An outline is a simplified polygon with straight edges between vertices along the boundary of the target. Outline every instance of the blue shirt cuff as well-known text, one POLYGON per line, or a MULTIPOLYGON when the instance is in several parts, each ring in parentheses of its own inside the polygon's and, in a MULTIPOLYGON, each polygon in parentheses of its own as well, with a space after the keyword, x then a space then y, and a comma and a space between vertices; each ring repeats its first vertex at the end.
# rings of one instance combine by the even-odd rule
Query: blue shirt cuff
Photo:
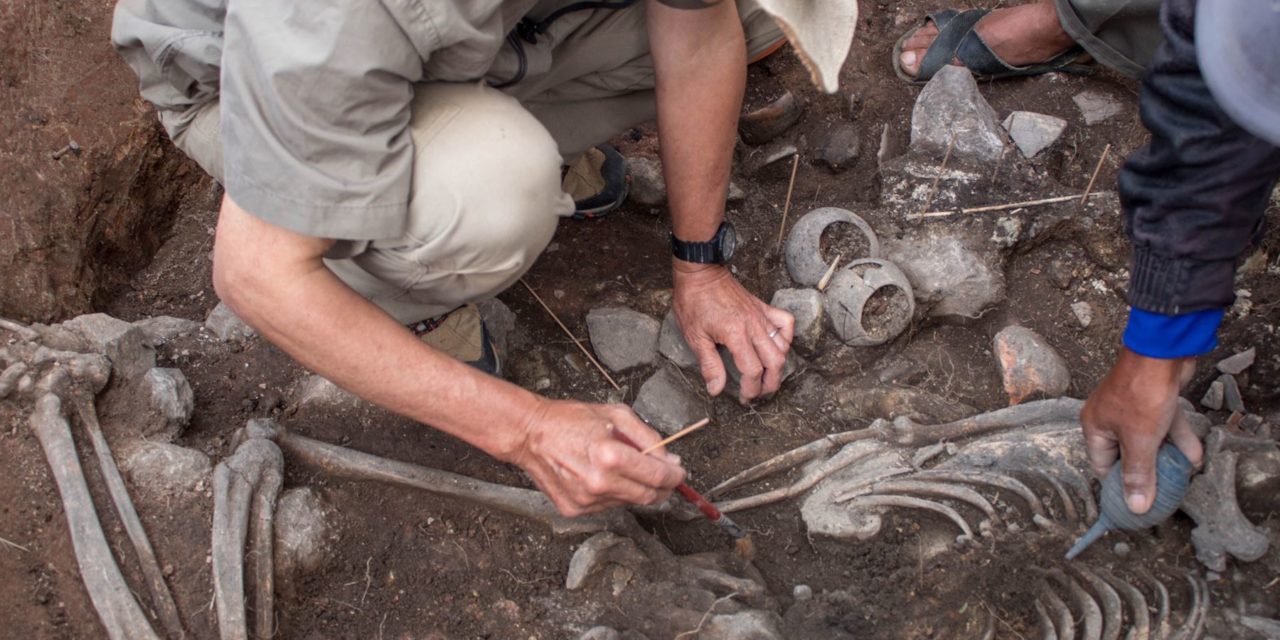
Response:
POLYGON ((1217 345, 1217 330, 1224 317, 1225 309, 1213 309, 1178 315, 1165 315, 1131 308, 1128 321, 1123 337, 1123 344, 1132 351, 1146 357, 1168 359, 1196 356, 1211 352, 1217 345))

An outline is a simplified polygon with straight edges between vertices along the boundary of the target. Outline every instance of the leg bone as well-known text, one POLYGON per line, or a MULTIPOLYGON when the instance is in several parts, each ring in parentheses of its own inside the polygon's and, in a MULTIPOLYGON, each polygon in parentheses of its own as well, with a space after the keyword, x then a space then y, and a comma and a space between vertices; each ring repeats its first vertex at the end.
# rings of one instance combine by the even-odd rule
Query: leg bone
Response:
POLYGON ((807 473, 791 485, 757 495, 722 502, 715 504, 720 511, 727 513, 763 506, 801 494, 811 488, 824 479, 842 469, 871 456, 875 452, 870 450, 856 450, 842 449, 842 450, 807 473))
MULTIPOLYGON (((219 631, 223 640, 244 640, 249 637, 245 609, 244 571, 244 552, 249 530, 250 511, 256 506, 267 511, 274 511, 274 494, 279 488, 283 458, 277 446, 266 439, 252 438, 237 447, 235 454, 218 465, 214 472, 214 505, 212 543, 212 558, 219 631), (268 504, 265 495, 271 499, 268 504)), ((255 528, 255 542, 264 545, 253 548, 256 556, 271 555, 271 536, 269 527, 264 539, 259 540, 263 511, 259 511, 255 528)), ((255 629, 260 631, 263 626, 263 616, 267 616, 266 628, 270 630, 272 611, 263 610, 263 604, 270 604, 270 597, 264 602, 259 594, 255 629)), ((255 577, 260 575, 262 565, 260 559, 255 568, 255 577)), ((269 558, 266 567, 271 567, 269 558)))
POLYGON ((787 470, 816 458, 824 456, 836 448, 858 440, 875 437, 877 433, 871 427, 829 435, 755 465, 735 475, 708 491, 706 495, 711 499, 732 489, 787 470))
POLYGON ((908 447, 918 447, 935 443, 944 440, 958 440, 999 430, 1060 421, 1077 421, 1083 401, 1069 398, 1061 398, 1027 403, 945 424, 935 425, 921 425, 905 417, 899 417, 890 424, 879 428, 884 440, 908 447))

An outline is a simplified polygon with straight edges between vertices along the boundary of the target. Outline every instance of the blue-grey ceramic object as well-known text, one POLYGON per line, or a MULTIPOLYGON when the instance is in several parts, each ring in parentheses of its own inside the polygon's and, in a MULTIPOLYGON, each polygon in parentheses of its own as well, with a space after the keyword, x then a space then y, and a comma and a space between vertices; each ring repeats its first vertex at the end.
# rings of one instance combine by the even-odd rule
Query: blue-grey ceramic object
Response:
POLYGON ((1134 514, 1126 505, 1120 464, 1118 460, 1101 484, 1099 503, 1101 513, 1098 520, 1073 546, 1066 554, 1066 559, 1073 559, 1101 537, 1107 531, 1112 529, 1139 530, 1151 527, 1163 521, 1177 510, 1188 489, 1193 466, 1181 451, 1171 443, 1165 442, 1157 453, 1157 494, 1151 509, 1143 514, 1134 514))

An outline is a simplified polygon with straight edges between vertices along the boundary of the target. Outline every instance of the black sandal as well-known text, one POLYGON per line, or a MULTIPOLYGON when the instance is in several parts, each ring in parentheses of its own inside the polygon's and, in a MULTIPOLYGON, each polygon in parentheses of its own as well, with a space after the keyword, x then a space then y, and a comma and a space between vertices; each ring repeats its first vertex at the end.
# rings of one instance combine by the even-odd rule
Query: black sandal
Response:
POLYGON ((975 30, 976 24, 990 11, 985 9, 972 9, 967 11, 947 10, 931 14, 916 28, 909 31, 898 40, 893 51, 893 68, 899 77, 913 84, 924 84, 954 59, 958 59, 980 81, 1036 75, 1058 71, 1072 73, 1090 73, 1091 67, 1075 63, 1085 50, 1076 45, 1044 62, 1025 66, 1015 66, 1004 61, 986 44, 975 30), (937 26, 939 33, 922 58, 918 76, 910 76, 901 67, 901 55, 905 42, 930 20, 937 26))

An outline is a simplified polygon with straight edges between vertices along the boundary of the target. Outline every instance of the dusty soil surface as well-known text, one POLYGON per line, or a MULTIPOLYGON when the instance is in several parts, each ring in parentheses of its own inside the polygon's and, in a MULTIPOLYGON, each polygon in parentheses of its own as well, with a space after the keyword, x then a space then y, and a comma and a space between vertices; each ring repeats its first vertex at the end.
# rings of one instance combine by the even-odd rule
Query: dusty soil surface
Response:
MULTIPOLYGON (((281 638, 569 638, 598 623, 646 632, 645 616, 665 603, 614 597, 606 589, 564 593, 565 568, 580 538, 558 538, 539 525, 458 502, 380 485, 335 479, 287 462, 285 486, 313 486, 337 509, 341 543, 336 561, 279 602, 281 638)), ((985 411, 1008 404, 990 348, 993 333, 1013 322, 1034 328, 1066 358, 1072 371, 1070 395, 1084 398, 1106 372, 1120 341, 1128 251, 1116 210, 1104 228, 1083 232, 1070 228, 1018 247, 1007 268, 1008 301, 969 323, 923 322, 882 348, 850 349, 828 336, 807 368, 770 401, 745 409, 727 398, 704 398, 714 425, 676 445, 695 486, 708 487, 763 459, 827 434, 867 425, 877 414, 850 415, 832 389, 881 385, 877 372, 904 360, 914 364, 899 386, 933 393, 950 405, 985 411), (1088 301, 1095 312, 1091 326, 1081 329, 1069 305, 1088 301)), ((836 628, 860 638, 974 637, 973 611, 984 606, 1000 620, 997 637, 1031 637, 1036 619, 1028 595, 1039 578, 1032 568, 1056 563, 1067 541, 1038 533, 920 563, 909 549, 943 519, 891 515, 881 536, 856 544, 809 537, 793 501, 734 515, 763 551, 755 563, 786 613, 788 637, 825 638, 836 628), (805 583, 822 597, 793 608, 792 587, 805 583)), ((881 210, 877 147, 905 148, 916 87, 902 84, 888 66, 892 43, 929 4, 912 1, 868 6, 838 95, 819 95, 787 50, 750 69, 747 106, 761 105, 789 88, 807 103, 803 120, 785 135, 802 150, 788 219, 819 206, 842 206, 863 215, 884 238, 913 225, 881 210), (859 126, 863 151, 853 168, 836 175, 810 161, 833 126, 849 120, 859 126)), ((195 418, 178 443, 206 452, 215 462, 232 453, 232 436, 249 418, 271 416, 295 432, 371 453, 512 485, 529 486, 522 473, 448 437, 365 404, 320 410, 296 407, 291 392, 307 372, 262 339, 227 347, 203 333, 177 339, 159 350, 160 365, 182 368, 196 393, 195 418)), ((102 633, 79 579, 56 489, 19 404, 0 405, 0 537, 18 546, 0 544, 0 611, 12 638, 98 638, 102 633)), ((594 307, 622 304, 660 318, 670 303, 666 222, 647 207, 630 205, 601 221, 565 222, 527 279, 577 335, 586 336, 585 314, 594 307)), ((1070 123, 1064 138, 1033 162, 1056 182, 1038 197, 1083 190, 1106 144, 1112 145, 1097 182, 1110 188, 1123 157, 1144 142, 1133 83, 1103 72, 1086 77, 1056 75, 984 85, 983 91, 1001 117, 1015 108, 1057 115, 1070 123), (1070 97, 1088 87, 1126 102, 1122 116, 1086 127, 1070 97)), ((150 263, 104 297, 98 309, 129 321, 162 314, 201 320, 217 302, 208 276, 218 193, 204 186, 192 188, 172 211, 172 229, 150 263)), ((1186 396, 1198 401, 1221 357, 1256 346, 1259 360, 1241 382, 1247 406, 1273 423, 1280 417, 1280 344, 1274 337, 1280 288, 1280 234, 1273 231, 1251 253, 1236 287, 1249 295, 1229 314, 1218 351, 1203 359, 1186 396)), ((626 392, 613 392, 526 291, 517 286, 500 297, 519 318, 513 349, 507 358, 510 380, 560 399, 631 401, 649 369, 618 377, 626 392)), ((211 499, 208 492, 171 503, 139 505, 192 637, 215 638, 208 551, 211 499)), ((791 283, 776 247, 791 168, 787 160, 759 175, 735 178, 748 195, 728 211, 743 241, 735 267, 741 282, 765 299, 791 283)), ((1135 549, 1120 567, 1143 565, 1173 580, 1195 564, 1182 516, 1155 532, 1123 536, 1135 549)), ((1240 596, 1275 602, 1275 551, 1264 558, 1212 583, 1216 603, 1240 596)), ((722 534, 705 523, 658 518, 643 523, 679 554, 724 549, 722 534)), ((110 388, 100 401, 108 434, 127 429, 129 398, 110 388)), ((651 153, 657 143, 653 127, 641 127, 617 140, 624 153, 651 153)), ((1006 202, 1000 166, 993 166, 991 182, 964 204, 1006 202)), ((108 509, 99 509, 124 567, 133 566, 123 536, 108 509)), ((1276 532, 1268 500, 1250 506, 1250 517, 1276 532)), ((1063 208, 1020 212, 1028 223, 1063 208)), ((1274 205, 1268 215, 1271 230, 1280 212, 1274 205)))

